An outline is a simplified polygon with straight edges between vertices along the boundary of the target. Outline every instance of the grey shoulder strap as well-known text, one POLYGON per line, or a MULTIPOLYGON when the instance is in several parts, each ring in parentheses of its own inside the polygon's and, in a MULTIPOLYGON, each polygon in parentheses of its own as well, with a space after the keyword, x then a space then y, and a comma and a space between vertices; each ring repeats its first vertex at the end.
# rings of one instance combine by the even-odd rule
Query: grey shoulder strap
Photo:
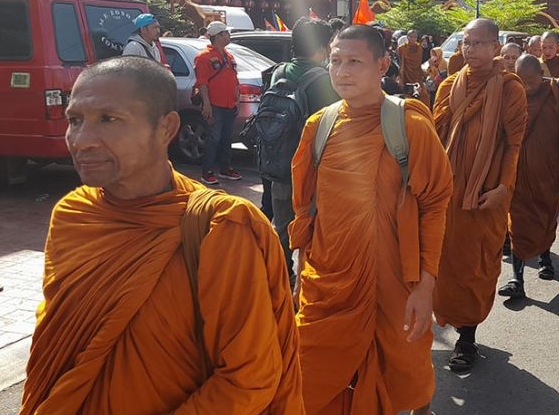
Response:
POLYGON ((407 188, 409 177, 409 166, 408 162, 409 148, 409 143, 407 138, 405 122, 405 100, 394 96, 386 95, 381 107, 381 127, 385 144, 390 153, 397 161, 400 167, 403 185, 407 188))
POLYGON ((329 72, 325 68, 321 67, 314 67, 305 72, 299 80, 298 87, 301 91, 305 92, 310 85, 320 78, 329 75, 329 72))
MULTIPOLYGON (((341 100, 334 103, 327 107, 320 120, 316 135, 313 144, 313 159, 315 168, 318 169, 325 146, 337 119, 339 111, 343 102, 341 100)), ((312 197, 309 208, 309 215, 312 217, 316 216, 317 211, 316 206, 316 189, 312 197)))
POLYGON ((320 120, 318 128, 313 145, 313 158, 316 169, 320 163, 322 155, 326 145, 326 143, 331 133, 337 119, 339 111, 343 101, 338 101, 327 107, 320 120))

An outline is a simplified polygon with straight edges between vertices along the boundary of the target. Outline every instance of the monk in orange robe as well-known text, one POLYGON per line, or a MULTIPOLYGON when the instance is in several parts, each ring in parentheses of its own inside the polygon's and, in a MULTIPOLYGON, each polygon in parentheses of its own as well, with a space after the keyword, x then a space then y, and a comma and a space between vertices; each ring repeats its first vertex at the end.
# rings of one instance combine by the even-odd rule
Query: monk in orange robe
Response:
POLYGON ((521 46, 515 43, 510 42, 504 45, 501 49, 500 54, 503 59, 503 64, 504 68, 507 72, 514 73, 515 71, 515 66, 517 59, 521 56, 523 52, 521 46))
POLYGON ((500 58, 493 58, 499 47, 497 26, 491 19, 477 19, 467 25, 464 33, 463 50, 467 65, 458 73, 446 79, 439 88, 434 107, 434 115, 438 133, 450 159, 454 175, 454 191, 447 214, 447 224, 439 275, 434 294, 434 309, 439 325, 452 324, 461 334, 448 364, 453 371, 464 371, 471 369, 477 357, 475 334, 476 327, 485 320, 491 309, 501 268, 502 249, 507 229, 507 216, 514 188, 517 162, 526 124, 527 112, 526 95, 520 79, 514 74, 505 72, 500 58))
POLYGON ((545 32, 542 36, 542 55, 540 59, 544 72, 544 77, 552 77, 556 78, 559 77, 559 34, 552 32, 545 32))
POLYGON ((418 42, 418 34, 415 30, 410 30, 407 35, 408 41, 397 49, 400 60, 400 80, 402 87, 409 83, 416 83, 420 84, 420 99, 425 105, 430 106, 430 101, 429 94, 424 85, 425 79, 425 75, 422 69, 423 49, 418 42))
POLYGON ((438 139, 429 109, 417 100, 407 100, 405 120, 409 147, 409 186, 403 187, 399 165, 386 148, 380 126, 380 109, 384 97, 379 83, 390 63, 385 55, 384 42, 376 29, 366 26, 353 26, 339 33, 332 45, 330 73, 335 90, 344 99, 317 171, 313 158, 313 145, 323 110, 309 119, 293 162, 294 208, 296 216, 290 227, 291 247, 299 249, 302 267, 298 281, 300 308, 296 317, 301 340, 301 359, 305 408, 308 415, 394 415, 403 410, 412 410, 415 415, 430 414, 429 403, 434 391, 434 376, 430 352, 432 341, 432 294, 442 243, 446 208, 452 191, 450 166, 438 139), (310 212, 316 194, 316 215, 310 212), (363 63, 354 66, 356 59, 363 63))
POLYGON ((526 52, 538 58, 538 59, 542 56, 542 51, 541 36, 532 36, 528 41, 526 49, 526 52))
POLYGON ((449 76, 461 70, 465 64, 464 57, 462 53, 462 40, 459 40, 456 52, 450 56, 448 64, 448 74, 449 76))
POLYGON ((67 111, 69 126, 65 137, 76 168, 85 185, 66 195, 54 209, 47 241, 44 284, 44 301, 39 307, 20 415, 120 415, 265 414, 304 415, 299 362, 297 352, 298 340, 286 267, 277 236, 257 208, 242 199, 212 192, 172 170, 167 160, 167 146, 179 129, 180 117, 173 110, 176 100, 176 84, 170 71, 153 61, 131 56, 108 60, 84 70, 75 84, 67 111))
POLYGON ((539 277, 546 280, 554 279, 554 270, 550 256, 550 249, 556 237, 557 219, 559 212, 559 170, 556 165, 559 158, 559 87, 556 79, 543 79, 543 70, 537 58, 530 55, 524 55, 517 60, 516 69, 517 73, 523 80, 528 98, 528 123, 519 159, 515 191, 510 210, 509 221, 509 233, 511 234, 514 278, 498 290, 501 296, 517 298, 525 296, 523 273, 525 261, 539 255, 539 277))

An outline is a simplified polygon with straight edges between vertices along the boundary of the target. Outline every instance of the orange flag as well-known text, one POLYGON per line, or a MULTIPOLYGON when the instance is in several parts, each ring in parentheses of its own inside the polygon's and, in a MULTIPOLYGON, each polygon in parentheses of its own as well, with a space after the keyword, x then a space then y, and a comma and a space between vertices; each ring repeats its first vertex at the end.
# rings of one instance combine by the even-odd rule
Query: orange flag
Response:
POLYGON ((271 24, 268 20, 264 18, 266 31, 277 31, 277 30, 274 25, 271 24))
POLYGON ((320 19, 320 17, 315 13, 314 12, 312 8, 313 7, 309 8, 309 18, 314 19, 320 19))
POLYGON ((375 14, 370 8, 367 0, 360 0, 358 8, 356 12, 353 20, 353 24, 366 24, 370 22, 375 20, 375 14))

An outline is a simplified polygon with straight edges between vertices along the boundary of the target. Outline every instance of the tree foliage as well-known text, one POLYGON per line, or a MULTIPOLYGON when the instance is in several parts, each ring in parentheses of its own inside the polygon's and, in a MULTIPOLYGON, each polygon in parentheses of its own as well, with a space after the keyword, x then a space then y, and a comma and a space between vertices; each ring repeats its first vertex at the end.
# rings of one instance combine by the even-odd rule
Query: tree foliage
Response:
POLYGON ((161 32, 170 31, 176 36, 180 37, 187 36, 192 36, 196 35, 196 31, 192 22, 183 19, 180 7, 176 8, 175 12, 172 12, 168 0, 147 0, 150 11, 155 17, 161 25, 161 32))
MULTIPOLYGON (((409 30, 413 28, 424 34, 448 34, 461 29, 470 21, 476 17, 476 0, 461 0, 462 7, 454 7, 449 10, 444 10, 441 5, 437 5, 431 0, 402 0, 386 13, 378 16, 391 28, 409 30)), ((518 31, 534 34, 540 34, 547 29, 536 21, 537 14, 545 9, 545 5, 537 3, 536 0, 489 0, 480 2, 480 16, 495 20, 501 30, 518 31)))
POLYGON ((385 25, 393 29, 411 30, 412 29, 416 30, 421 34, 449 34, 453 32, 457 25, 447 15, 440 5, 435 4, 434 0, 401 0, 398 4, 392 7, 389 11, 378 16, 379 19, 383 21, 385 25))
MULTIPOLYGON (((489 18, 495 21, 501 30, 516 31, 524 32, 532 34, 540 34, 547 29, 536 21, 537 14, 545 9, 546 5, 536 3, 536 0, 491 0, 480 3, 480 16, 489 18)), ((469 7, 463 8, 453 8, 447 12, 449 18, 458 29, 462 28, 471 20, 475 18, 476 14, 476 0, 464 0, 469 7)))

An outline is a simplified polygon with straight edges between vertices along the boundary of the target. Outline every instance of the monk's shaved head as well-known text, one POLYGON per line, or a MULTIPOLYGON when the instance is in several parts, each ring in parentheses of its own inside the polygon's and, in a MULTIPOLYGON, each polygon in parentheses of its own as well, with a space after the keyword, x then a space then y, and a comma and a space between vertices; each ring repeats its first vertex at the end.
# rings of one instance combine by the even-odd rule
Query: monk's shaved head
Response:
POLYGON ((516 72, 528 72, 540 74, 544 71, 543 70, 540 61, 534 56, 529 54, 524 54, 517 59, 516 64, 516 72))
POLYGON ((538 36, 533 36, 529 38, 528 45, 529 47, 533 47, 535 45, 539 45, 541 42, 541 36, 537 35, 538 36))
POLYGON ((559 43, 559 34, 555 32, 549 31, 548 31, 544 33, 541 38, 542 41, 546 41, 548 39, 554 40, 554 41, 559 43))
POLYGON ((497 24, 493 20, 485 18, 480 18, 471 21, 465 28, 465 32, 470 31, 476 29, 480 29, 485 30, 488 37, 492 40, 498 41, 499 35, 499 28, 497 24))
POLYGON ((516 72, 523 82, 528 96, 534 95, 539 90, 543 80, 543 70, 541 65, 539 59, 532 55, 528 54, 523 54, 516 62, 516 72))
POLYGON ((352 25, 338 33, 335 39, 344 40, 362 40, 366 42, 368 49, 372 52, 375 59, 377 59, 385 56, 386 52, 384 33, 375 28, 365 25, 352 25))
POLYGON ((502 55, 506 53, 511 50, 513 50, 519 53, 520 55, 523 51, 521 46, 515 43, 509 42, 502 47, 501 52, 502 55))

